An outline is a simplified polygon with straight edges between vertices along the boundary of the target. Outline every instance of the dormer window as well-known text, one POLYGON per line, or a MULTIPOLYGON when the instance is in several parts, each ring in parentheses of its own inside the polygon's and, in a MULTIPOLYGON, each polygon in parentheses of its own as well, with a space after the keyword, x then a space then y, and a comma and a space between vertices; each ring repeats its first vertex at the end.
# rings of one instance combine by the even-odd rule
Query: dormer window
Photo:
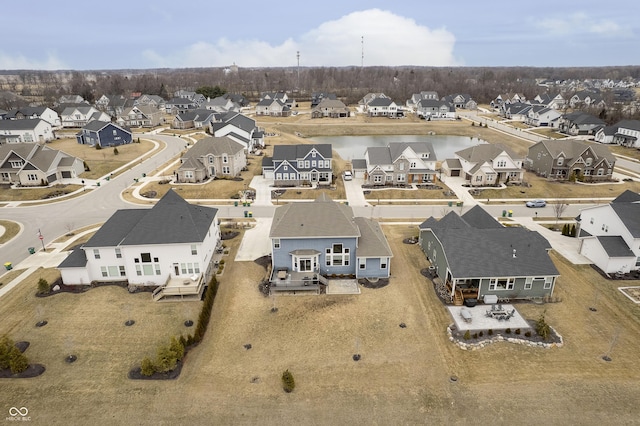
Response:
POLYGON ((558 166, 562 166, 564 161, 564 158, 563 157, 559 157, 557 160, 557 164, 558 166))

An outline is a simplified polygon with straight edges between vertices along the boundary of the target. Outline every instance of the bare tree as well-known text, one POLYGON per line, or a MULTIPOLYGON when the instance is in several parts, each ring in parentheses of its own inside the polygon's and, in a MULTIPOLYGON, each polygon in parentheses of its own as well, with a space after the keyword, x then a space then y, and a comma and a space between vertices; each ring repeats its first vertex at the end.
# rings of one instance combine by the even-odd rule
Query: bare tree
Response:
POLYGON ((552 204, 554 215, 556 219, 555 228, 557 231, 558 223, 558 222, 562 216, 568 205, 565 200, 561 200, 559 199, 552 204))

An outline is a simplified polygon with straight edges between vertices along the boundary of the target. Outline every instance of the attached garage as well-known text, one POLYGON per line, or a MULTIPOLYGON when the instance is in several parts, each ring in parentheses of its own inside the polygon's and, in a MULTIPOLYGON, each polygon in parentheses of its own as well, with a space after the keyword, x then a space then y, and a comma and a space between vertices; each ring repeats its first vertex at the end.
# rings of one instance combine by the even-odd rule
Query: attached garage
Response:
POLYGON ((72 174, 71 171, 62 171, 61 174, 62 178, 72 178, 72 174))
POLYGON ((50 185, 53 182, 57 181, 57 175, 54 173, 53 173, 47 176, 47 181, 50 185))

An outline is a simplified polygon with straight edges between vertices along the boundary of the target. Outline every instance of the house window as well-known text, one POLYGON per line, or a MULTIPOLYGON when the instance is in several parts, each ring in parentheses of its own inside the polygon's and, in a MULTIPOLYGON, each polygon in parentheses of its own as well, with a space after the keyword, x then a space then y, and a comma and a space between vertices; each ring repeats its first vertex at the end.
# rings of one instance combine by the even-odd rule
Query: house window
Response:
POLYGON ((483 177, 481 175, 477 175, 475 180, 477 181, 475 182, 479 182, 482 181, 483 177))
POLYGON ((213 164, 214 162, 214 157, 212 156, 208 156, 208 160, 209 164, 213 164))
POLYGON ((116 248, 115 250, 115 254, 116 258, 122 258, 121 248, 120 250, 120 248, 116 248))
POLYGON ((380 269, 387 269, 387 259, 381 259, 380 262, 380 269))
POLYGON ((304 160, 298 160, 297 165, 298 163, 297 167, 299 168, 303 168, 304 166, 304 160))
POLYGON ((192 179, 194 176, 192 171, 185 171, 184 174, 185 179, 192 179))
POLYGON ((524 290, 531 290, 532 286, 533 278, 531 277, 527 277, 524 286, 524 290))
POLYGON ((416 162, 414 161, 410 163, 410 168, 416 168, 416 162))
POLYGON ((309 160, 305 160, 304 164, 304 168, 308 168, 306 169, 310 168, 310 162, 309 160))
POLYGON ((402 162, 400 162, 399 165, 399 170, 403 171, 405 167, 404 168, 405 164, 402 162))
POLYGON ((491 278, 489 284, 489 290, 492 291, 496 289, 497 279, 493 278, 491 278))
POLYGON ((196 244, 192 244, 191 247, 191 253, 192 255, 196 255, 198 254, 197 250, 197 246, 196 244))
POLYGON ((382 175, 374 175, 373 178, 374 183, 382 183, 382 175))
POLYGON ((108 271, 106 266, 102 266, 101 269, 101 273, 102 277, 108 277, 108 271))
POLYGON ((273 240, 274 244, 274 249, 279 249, 280 247, 280 239, 275 239, 273 240))
POLYGON ((10 161, 10 164, 12 168, 19 168, 23 166, 24 165, 23 161, 10 161))
POLYGON ((230 174, 230 170, 229 166, 223 166, 222 169, 222 173, 225 174, 230 174))
POLYGON ((597 172, 598 177, 599 176, 603 176, 604 174, 604 170, 603 168, 599 168, 597 172))
POLYGON ((284 165, 283 168, 284 171, 288 171, 288 166, 286 165, 284 165))
POLYGON ((312 160, 311 163, 311 167, 316 167, 316 160, 312 160))
POLYGON ((366 268, 366 259, 359 258, 359 270, 360 268, 362 270, 366 268))
POLYGON ((113 133, 113 135, 116 136, 117 134, 117 132, 114 128, 113 133))
POLYGON ((345 247, 341 244, 337 243, 332 245, 332 247, 325 250, 326 266, 348 266, 350 262, 350 249, 345 247))
POLYGON ((553 277, 547 277, 545 278, 544 289, 551 289, 553 282, 553 277))
POLYGON ((276 180, 281 180, 282 178, 282 174, 280 173, 276 173, 276 180))
POLYGON ((397 174, 397 181, 400 182, 404 182, 405 180, 405 176, 407 175, 403 174, 399 174, 398 176, 397 174))
POLYGON ((141 253, 140 258, 141 258, 141 262, 145 263, 149 263, 151 262, 151 258, 150 253, 141 253))
POLYGON ((590 166, 592 165, 593 159, 590 157, 586 159, 586 166, 590 166))
MULTIPOLYGON (((227 154, 223 154, 222 158, 222 162, 224 163, 228 163, 228 158, 227 154)), ((286 170, 286 167, 285 168, 286 170)))
POLYGON ((99 259, 101 258, 100 254, 99 249, 94 249, 93 251, 94 257, 95 259, 99 259))
POLYGON ((38 176, 35 174, 28 174, 27 177, 28 180, 31 181, 36 181, 38 180, 38 176))
POLYGON ((563 164, 563 160, 565 160, 561 157, 560 156, 557 160, 557 164, 558 166, 562 166, 563 164))
POLYGON ((127 276, 126 275, 126 273, 125 266, 121 265, 120 267, 119 265, 119 273, 121 277, 127 276))
POLYGON ((636 262, 635 266, 638 267, 640 267, 640 257, 638 257, 636 261, 636 262))

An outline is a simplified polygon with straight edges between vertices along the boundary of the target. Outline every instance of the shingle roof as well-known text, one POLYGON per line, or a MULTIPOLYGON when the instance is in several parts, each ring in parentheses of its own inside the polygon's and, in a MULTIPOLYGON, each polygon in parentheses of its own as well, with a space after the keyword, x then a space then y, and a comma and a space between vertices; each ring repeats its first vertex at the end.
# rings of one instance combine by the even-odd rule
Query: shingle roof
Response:
POLYGON ((598 158, 606 158, 610 164, 615 164, 615 158, 606 146, 596 143, 589 144, 580 140, 572 139, 561 139, 552 141, 546 140, 541 141, 534 145, 542 144, 555 159, 563 152, 568 160, 576 158, 584 152, 587 148, 591 148, 598 158))
POLYGON ((217 214, 217 208, 207 207, 189 204, 171 189, 150 209, 136 209, 118 210, 85 245, 85 247, 98 247, 124 245, 147 245, 203 242, 217 214))
POLYGON ((467 223, 476 228, 482 229, 491 228, 502 228, 503 226, 492 216, 483 208, 478 205, 476 205, 461 216, 467 223))
POLYGON ((226 136, 222 137, 207 137, 199 140, 190 148, 187 151, 183 157, 184 159, 201 157, 208 154, 212 154, 215 156, 221 156, 224 154, 233 155, 244 150, 244 146, 240 143, 226 136))
POLYGON ((38 124, 45 121, 41 119, 23 119, 19 120, 0 120, 0 130, 32 130, 36 128, 38 124))
POLYGON ((491 161, 504 151, 513 159, 521 158, 508 148, 500 144, 495 144, 487 143, 485 144, 480 144, 458 151, 455 153, 458 157, 470 162, 475 163, 487 161, 491 161))
POLYGON ((270 233, 270 238, 308 238, 331 237, 359 237, 361 234, 354 220, 352 208, 346 205, 337 203, 328 198, 317 198, 314 202, 300 202, 292 203, 278 207, 275 212, 270 233))
POLYGON ((622 257, 635 257, 635 255, 621 236, 598 236, 596 237, 607 254, 609 258, 622 257))
POLYGON ((314 148, 318 153, 326 159, 332 158, 332 144, 300 144, 298 145, 275 145, 273 151, 273 160, 294 160, 303 158, 314 148))
POLYGON ((367 218, 357 217, 354 220, 361 234, 358 240, 357 257, 383 257, 387 256, 391 257, 393 255, 386 238, 378 222, 367 218))

